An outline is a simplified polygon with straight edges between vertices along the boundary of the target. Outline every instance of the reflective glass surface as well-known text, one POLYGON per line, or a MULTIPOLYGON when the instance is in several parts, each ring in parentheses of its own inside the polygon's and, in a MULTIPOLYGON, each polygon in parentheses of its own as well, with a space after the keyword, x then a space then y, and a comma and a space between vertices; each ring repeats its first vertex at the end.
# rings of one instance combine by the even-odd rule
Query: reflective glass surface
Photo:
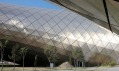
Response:
POLYGON ((111 57, 116 60, 117 64, 118 63, 119 55, 117 55, 119 52, 119 37, 117 34, 113 33, 106 29, 100 26, 88 19, 80 15, 66 9, 63 9, 63 11, 56 10, 52 10, 40 8, 30 8, 17 6, 4 4, 0 3, 0 35, 9 35, 13 37, 15 39, 11 39, 11 40, 29 45, 31 45, 37 47, 44 47, 44 45, 50 45, 55 46, 60 49, 63 49, 63 52, 62 50, 60 51, 59 49, 59 53, 64 53, 67 49, 67 51, 71 51, 73 49, 80 48, 82 49, 85 60, 87 61, 94 55, 92 54, 98 53, 110 56, 111 57), (11 10, 13 11, 10 11, 11 10))

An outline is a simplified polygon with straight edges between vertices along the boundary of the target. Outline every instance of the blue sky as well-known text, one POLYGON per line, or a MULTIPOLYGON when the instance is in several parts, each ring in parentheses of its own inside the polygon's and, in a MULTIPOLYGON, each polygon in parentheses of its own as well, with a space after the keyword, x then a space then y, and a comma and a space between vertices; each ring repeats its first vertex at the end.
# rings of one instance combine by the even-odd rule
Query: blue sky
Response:
POLYGON ((61 9, 55 5, 51 4, 48 2, 46 1, 48 0, 0 0, 0 2, 12 4, 25 6, 34 7, 41 7, 53 9, 61 9))

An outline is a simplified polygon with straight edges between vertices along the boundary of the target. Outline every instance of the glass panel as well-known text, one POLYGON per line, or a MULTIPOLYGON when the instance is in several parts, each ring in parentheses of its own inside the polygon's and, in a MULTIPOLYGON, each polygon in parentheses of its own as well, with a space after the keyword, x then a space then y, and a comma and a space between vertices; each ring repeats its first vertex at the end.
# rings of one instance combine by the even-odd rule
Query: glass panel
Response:
POLYGON ((87 43, 88 46, 90 50, 95 46, 93 41, 92 40, 91 38, 87 43))
POLYGON ((63 43, 64 50, 65 49, 67 49, 69 45, 70 44, 67 44, 63 43))
POLYGON ((90 37, 88 33, 86 32, 82 35, 86 42, 89 41, 90 37))
POLYGON ((52 27, 54 27, 56 24, 54 20, 52 19, 48 21, 48 24, 52 27))
POLYGON ((53 42, 52 41, 48 41, 47 44, 50 45, 54 46, 53 42))
POLYGON ((102 39, 101 39, 104 46, 105 47, 109 42, 105 36, 104 35, 102 39))
POLYGON ((70 21, 66 18, 65 18, 61 21, 66 25, 70 24, 70 21))
POLYGON ((8 14, 6 15, 8 19, 10 19, 14 17, 16 17, 12 14, 8 14))
POLYGON ((98 29, 97 25, 94 23, 93 22, 90 26, 93 30, 94 31, 96 32, 98 29))
POLYGON ((54 30, 56 34, 60 33, 61 29, 60 30, 59 25, 58 27, 57 25, 53 27, 53 31, 54 30))
POLYGON ((80 24, 81 23, 79 23, 74 19, 71 23, 72 24, 73 24, 76 29, 80 24))
POLYGON ((84 34, 85 31, 83 27, 81 26, 80 25, 77 29, 80 34, 84 34))
POLYGON ((43 25, 43 27, 47 33, 51 28, 50 25, 47 23, 43 25))
POLYGON ((36 40, 39 41, 37 42, 44 43, 44 40, 41 38, 40 38, 36 40))
POLYGON ((72 32, 76 29, 72 23, 68 25, 69 30, 72 32))
POLYGON ((43 25, 47 22, 42 18, 41 18, 37 21, 39 21, 39 25, 43 25))
POLYGON ((96 34, 96 32, 92 37, 94 38, 92 38, 95 44, 97 45, 100 40, 98 36, 96 34))
POLYGON ((40 23, 37 21, 33 22, 32 24, 36 30, 37 29, 42 26, 38 24, 40 23))
POLYGON ((70 44, 68 39, 66 38, 63 42, 63 43, 68 44, 70 44))
POLYGON ((67 27, 63 30, 63 32, 67 38, 69 36, 68 33, 71 33, 67 27))
POLYGON ((90 50, 87 45, 86 43, 81 47, 83 51, 84 56, 85 55, 89 52, 90 52, 90 50))
POLYGON ((22 22, 22 20, 26 19, 26 17, 21 15, 21 14, 17 16, 20 21, 22 22))
POLYGON ((107 36, 105 35, 104 35, 100 29, 98 29, 96 33, 100 39, 104 36, 107 36))
POLYGON ((38 30, 42 32, 45 32, 44 28, 41 26, 38 30))
POLYGON ((42 36, 44 38, 50 39, 49 35, 47 33, 42 36))
POLYGON ((75 20, 80 24, 87 19, 85 18, 80 15, 76 17, 75 20))
POLYGON ((93 47, 95 48, 91 49, 91 51, 93 54, 98 53, 100 52, 98 51, 97 47, 93 47))
POLYGON ((64 41, 66 37, 59 36, 60 41, 63 42, 64 41))
POLYGON ((51 29, 47 32, 51 34, 57 34, 51 29))
POLYGON ((0 16, 0 20, 4 23, 9 20, 8 19, 6 16, 2 15, 0 16))
POLYGON ((28 20, 29 19, 25 19, 23 20, 22 21, 23 25, 26 27, 31 24, 28 20))
POLYGON ((26 11, 22 13, 25 17, 29 17, 31 14, 27 11, 26 11))
POLYGON ((92 54, 93 53, 89 52, 85 55, 84 56, 86 61, 89 61, 92 56, 92 54))
POLYGON ((39 36, 38 32, 36 31, 35 30, 32 34, 32 35, 37 36, 39 36))
POLYGON ((9 30, 16 31, 18 32, 18 30, 16 26, 11 27, 9 30))
POLYGON ((70 17, 74 18, 73 19, 73 20, 80 14, 75 13, 71 11, 70 12, 70 17))
POLYGON ((37 20, 32 16, 34 15, 32 15, 27 18, 30 23, 32 23, 37 20))
POLYGON ((0 11, 5 14, 9 12, 9 9, 5 7, 1 7, 3 8, 0 8, 0 11))
POLYGON ((36 13, 33 13, 33 16, 37 19, 41 18, 40 14, 36 13))
POLYGON ((117 47, 113 50, 117 50, 115 52, 117 56, 119 56, 118 52, 119 54, 119 45, 117 45, 117 47))
POLYGON ((54 36, 56 37, 53 37, 53 40, 60 42, 60 40, 58 36, 54 36))
POLYGON ((72 43, 73 46, 80 47, 77 41, 76 41, 72 43))
POLYGON ((47 42, 50 40, 48 39, 43 37, 43 41, 47 44, 47 42))
POLYGON ((99 51, 100 53, 104 47, 101 41, 99 41, 97 45, 96 45, 99 51))
POLYGON ((59 28, 63 30, 66 26, 61 20, 58 24, 58 26, 61 27, 59 28))
POLYGON ((6 26, 3 26, 5 25, 0 23, 0 28, 5 29, 7 29, 6 26))
POLYGON ((73 39, 69 39, 68 37, 68 39, 71 45, 72 44, 73 44, 75 40, 73 39))
POLYGON ((91 25, 91 22, 88 20, 86 20, 81 23, 81 24, 85 30, 91 25))
POLYGON ((21 14, 21 11, 19 10, 14 10, 11 12, 15 15, 21 14))
POLYGON ((65 19, 70 13, 68 11, 65 11, 61 12, 61 13, 57 15, 60 19, 65 19))
POLYGON ((110 55, 113 59, 117 60, 117 57, 114 50, 110 55))
POLYGON ((56 15, 58 15, 53 13, 55 11, 52 11, 52 13, 49 13, 48 12, 48 16, 52 18, 56 16, 56 15))
POLYGON ((52 18, 50 17, 46 14, 46 15, 43 16, 43 17, 45 21, 48 21, 52 18))
POLYGON ((55 22, 56 23, 60 22, 61 21, 56 15, 53 19, 55 22))
POLYGON ((77 40, 81 35, 78 31, 77 29, 72 33, 75 39, 77 40))
MULTIPOLYGON (((72 51, 73 47, 70 45, 68 45, 66 49, 65 47, 66 50, 71 51, 72 51)), ((75 46, 74 48, 76 48, 75 46)))
POLYGON ((83 46, 85 42, 83 38, 82 37, 82 36, 77 40, 81 48, 83 46))
POLYGON ((75 19, 70 16, 71 13, 66 17, 70 22, 74 20, 75 19))
MULTIPOLYGON (((90 27, 86 30, 90 36, 93 36, 95 33, 91 27, 90 27)), ((98 33, 97 34, 98 36, 98 33)))
POLYGON ((28 25, 26 28, 30 29, 35 30, 34 26, 31 24, 32 25, 28 25))

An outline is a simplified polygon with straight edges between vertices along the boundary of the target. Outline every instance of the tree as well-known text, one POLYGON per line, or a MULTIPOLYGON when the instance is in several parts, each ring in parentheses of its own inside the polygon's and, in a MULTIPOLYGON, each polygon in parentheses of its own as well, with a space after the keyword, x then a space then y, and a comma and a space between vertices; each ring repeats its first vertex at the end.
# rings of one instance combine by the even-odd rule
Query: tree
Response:
POLYGON ((11 53, 12 55, 8 57, 12 60, 13 60, 14 64, 14 66, 13 70, 15 70, 15 62, 20 60, 21 59, 20 52, 20 48, 18 44, 14 45, 16 46, 13 46, 11 53))
POLYGON ((36 71, 37 62, 38 56, 39 55, 35 55, 34 65, 35 69, 35 71, 36 71))
POLYGON ((0 46, 1 58, 2 65, 1 70, 2 71, 3 67, 3 60, 4 50, 6 46, 7 45, 10 38, 11 37, 6 36, 8 37, 4 37, 6 38, 0 40, 0 46))
POLYGON ((78 67, 78 62, 81 61, 82 63, 83 59, 83 54, 81 50, 75 50, 77 49, 71 51, 71 56, 73 59, 75 68, 76 67, 78 67))
POLYGON ((58 59, 58 54, 56 49, 55 46, 47 45, 49 46, 46 46, 44 50, 44 54, 47 56, 49 63, 55 63, 58 59))
POLYGON ((22 57, 23 61, 23 71, 24 71, 24 61, 26 54, 28 50, 28 48, 27 47, 23 47, 20 49, 20 53, 22 57))

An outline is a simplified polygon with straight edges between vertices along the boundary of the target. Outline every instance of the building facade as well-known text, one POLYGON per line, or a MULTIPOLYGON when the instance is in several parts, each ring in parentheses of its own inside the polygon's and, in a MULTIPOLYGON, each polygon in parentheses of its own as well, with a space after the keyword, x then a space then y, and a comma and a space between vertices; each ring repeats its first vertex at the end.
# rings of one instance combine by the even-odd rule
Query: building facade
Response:
POLYGON ((0 36, 2 37, 6 35, 9 35, 13 37, 11 40, 17 42, 23 43, 24 44, 33 46, 41 48, 43 48, 45 44, 46 45, 56 46, 59 50, 58 49, 58 53, 66 55, 67 54, 66 51, 71 51, 74 49, 82 49, 85 61, 89 61, 89 59, 98 53, 101 54, 108 56, 112 58, 118 63, 119 63, 119 37, 117 34, 113 33, 106 29, 98 25, 94 22, 82 16, 71 11, 66 9, 58 10, 54 10, 42 8, 32 8, 20 6, 11 5, 7 4, 0 3, 0 36))

